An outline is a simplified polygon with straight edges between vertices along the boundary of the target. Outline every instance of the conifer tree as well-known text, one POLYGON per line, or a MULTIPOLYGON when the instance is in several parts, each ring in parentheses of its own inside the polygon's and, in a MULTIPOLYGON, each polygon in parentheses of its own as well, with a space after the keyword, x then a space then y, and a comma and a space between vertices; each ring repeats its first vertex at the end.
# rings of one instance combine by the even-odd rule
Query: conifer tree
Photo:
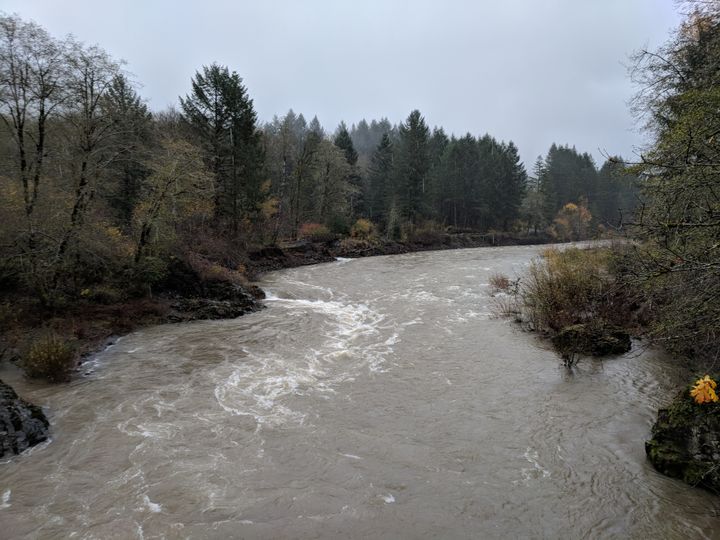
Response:
POLYGON ((197 72, 192 82, 192 92, 180 101, 185 119, 191 131, 204 148, 206 161, 215 177, 216 198, 215 196, 216 217, 220 221, 229 221, 232 233, 237 236, 240 221, 245 216, 254 212, 262 197, 260 188, 261 178, 260 174, 264 157, 253 104, 239 75, 223 66, 213 64, 203 67, 201 72, 197 72))
POLYGON ((395 183, 397 202, 402 216, 412 224, 417 224, 419 220, 427 215, 428 211, 426 200, 428 188, 428 172, 430 167, 429 144, 429 130, 422 115, 417 109, 410 113, 405 123, 400 125, 395 167, 395 183))
POLYGON ((393 172, 393 146, 389 136, 386 132, 382 138, 372 157, 368 173, 368 195, 367 199, 368 203, 367 208, 368 217, 372 220, 384 224, 387 222, 387 213, 392 203, 392 199, 394 191, 392 186, 393 172))

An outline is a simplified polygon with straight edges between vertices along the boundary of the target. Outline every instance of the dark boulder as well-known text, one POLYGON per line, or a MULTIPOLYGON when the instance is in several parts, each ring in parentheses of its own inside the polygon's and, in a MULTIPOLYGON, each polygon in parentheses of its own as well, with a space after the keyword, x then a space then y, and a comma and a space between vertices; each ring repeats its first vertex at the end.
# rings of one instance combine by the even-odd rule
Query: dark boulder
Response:
POLYGON ((668 476, 680 479, 691 485, 704 487, 716 493, 720 493, 720 403, 696 404, 689 394, 688 389, 684 389, 674 400, 670 406, 659 410, 657 420, 652 429, 652 438, 645 443, 645 449, 649 460, 658 471, 668 476))
POLYGON ((49 423, 41 408, 20 398, 11 387, 0 380, 0 457, 10 454, 18 454, 26 449, 46 440, 48 436, 49 423))
POLYGON ((629 333, 617 327, 606 325, 588 323, 572 325, 564 328, 550 339, 556 350, 562 354, 578 354, 596 356, 618 355, 628 352, 631 348, 631 339, 629 333))

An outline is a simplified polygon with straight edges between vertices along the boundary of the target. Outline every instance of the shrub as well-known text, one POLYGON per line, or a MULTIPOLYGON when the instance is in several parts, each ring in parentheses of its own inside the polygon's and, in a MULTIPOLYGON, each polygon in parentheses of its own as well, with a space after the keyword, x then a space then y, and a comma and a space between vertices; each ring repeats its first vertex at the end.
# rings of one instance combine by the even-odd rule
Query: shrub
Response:
POLYGON ((490 276, 489 281, 490 285, 494 291, 506 291, 510 288, 511 282, 507 275, 497 273, 490 276))
POLYGON ((522 283, 519 293, 524 314, 533 328, 543 332, 556 332, 567 326, 584 323, 599 317, 611 316, 610 304, 613 297, 614 280, 607 270, 609 262, 609 250, 586 250, 575 248, 570 248, 563 251, 552 249, 544 251, 542 259, 533 261, 522 283))
POLYGON ((36 340, 30 347, 22 362, 23 369, 28 377, 44 379, 53 383, 69 381, 70 374, 76 363, 76 354, 73 346, 68 341, 53 333, 50 333, 36 340))
POLYGON ((351 237, 364 240, 368 240, 376 236, 376 227, 369 219, 359 218, 352 227, 350 233, 351 237))
POLYGON ((184 260, 190 268, 198 276, 201 281, 206 282, 219 281, 232 283, 238 285, 247 285, 247 279, 244 274, 246 270, 244 265, 241 264, 237 265, 236 269, 232 269, 211 260, 196 253, 189 252, 185 254, 184 260))
POLYGON ((413 226, 410 224, 406 224, 403 233, 403 237, 409 242, 419 244, 426 246, 430 246, 442 244, 444 237, 444 228, 436 222, 429 220, 417 226, 413 226))
POLYGON ((135 279, 139 282, 148 286, 148 287, 161 281, 167 276, 168 269, 165 261, 157 257, 151 256, 141 257, 135 268, 135 279))
POLYGON ((93 288, 83 289, 80 294, 84 298, 94 303, 106 305, 116 304, 124 300, 123 292, 113 287, 105 286, 98 286, 93 288))
POLYGON ((300 227, 299 236, 304 239, 319 242, 328 241, 334 239, 334 234, 324 225, 317 223, 305 223, 300 227))

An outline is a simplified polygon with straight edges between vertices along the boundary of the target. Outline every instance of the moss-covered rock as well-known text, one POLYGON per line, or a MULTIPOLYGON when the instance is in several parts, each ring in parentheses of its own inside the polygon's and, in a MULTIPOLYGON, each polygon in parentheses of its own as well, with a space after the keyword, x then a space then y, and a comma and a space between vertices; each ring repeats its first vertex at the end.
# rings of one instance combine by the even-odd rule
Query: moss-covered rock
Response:
POLYGON ((704 487, 720 494, 720 403, 696 404, 690 395, 688 387, 678 394, 669 407, 658 410, 658 419, 652 429, 652 438, 645 443, 646 453, 650 461, 659 472, 671 477, 681 479, 691 485, 704 487))
POLYGON ((567 326, 551 338, 552 343, 556 350, 562 354, 579 354, 597 356, 602 356, 623 354, 631 350, 631 341, 629 333, 622 329, 608 325, 586 323, 567 326))

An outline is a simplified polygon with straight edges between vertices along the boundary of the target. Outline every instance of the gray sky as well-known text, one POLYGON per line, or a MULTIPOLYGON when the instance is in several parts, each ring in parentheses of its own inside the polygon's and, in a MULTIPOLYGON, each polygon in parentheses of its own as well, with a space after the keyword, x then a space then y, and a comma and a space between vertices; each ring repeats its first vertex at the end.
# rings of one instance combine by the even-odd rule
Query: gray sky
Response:
POLYGON ((448 133, 490 134, 516 143, 529 171, 537 154, 545 154, 551 142, 572 144, 603 162, 601 151, 630 157, 642 141, 626 105, 634 90, 627 76, 628 55, 637 48, 662 44, 679 20, 672 0, 362 0, 263 0, 249 1, 125 0, 111 3, 98 0, 1 0, 0 9, 36 21, 58 37, 71 32, 82 41, 99 44, 117 58, 121 58, 142 85, 141 92, 155 111, 171 105, 188 92, 192 76, 199 67, 217 60, 242 76, 263 122, 292 108, 310 118, 316 113, 326 129, 332 131, 340 121, 353 122, 385 116, 395 123, 404 119, 413 108, 420 109, 429 124, 443 126, 448 133))

